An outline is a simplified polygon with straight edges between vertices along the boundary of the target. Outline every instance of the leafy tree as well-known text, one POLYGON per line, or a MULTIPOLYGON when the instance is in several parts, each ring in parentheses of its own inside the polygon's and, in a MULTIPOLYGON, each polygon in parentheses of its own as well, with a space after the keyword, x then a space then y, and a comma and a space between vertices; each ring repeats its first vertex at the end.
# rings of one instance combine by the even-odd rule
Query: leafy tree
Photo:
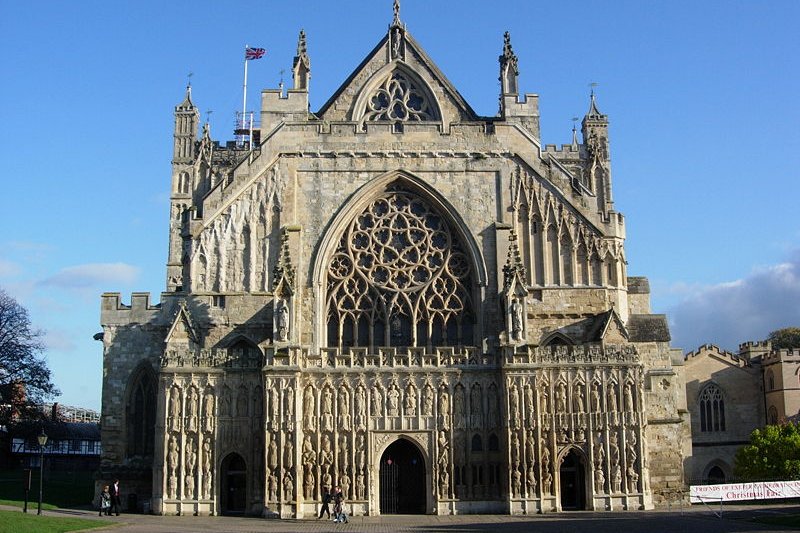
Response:
POLYGON ((768 335, 767 340, 771 341, 772 347, 774 349, 781 349, 800 348, 800 327, 788 327, 773 331, 768 335))
POLYGON ((39 405, 45 400, 60 393, 51 380, 51 373, 42 355, 44 345, 42 340, 43 332, 33 328, 27 310, 0 288, 0 405, 0 423, 7 424, 14 414, 26 418, 36 411, 32 407, 39 405))
POLYGON ((788 423, 780 425, 770 425, 761 430, 757 429, 753 431, 750 437, 750 444, 743 447, 737 452, 735 459, 735 475, 745 481, 780 480, 795 480, 800 479, 800 423, 788 423))

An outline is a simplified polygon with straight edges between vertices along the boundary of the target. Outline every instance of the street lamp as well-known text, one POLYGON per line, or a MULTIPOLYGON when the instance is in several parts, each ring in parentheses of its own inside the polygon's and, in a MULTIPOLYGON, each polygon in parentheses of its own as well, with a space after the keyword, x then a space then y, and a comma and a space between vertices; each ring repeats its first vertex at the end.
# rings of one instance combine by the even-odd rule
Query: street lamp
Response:
POLYGON ((37 438, 39 444, 40 450, 40 475, 38 509, 37 515, 42 515, 42 495, 43 473, 43 458, 44 448, 47 442, 48 437, 45 433, 43 427, 41 431, 37 438))

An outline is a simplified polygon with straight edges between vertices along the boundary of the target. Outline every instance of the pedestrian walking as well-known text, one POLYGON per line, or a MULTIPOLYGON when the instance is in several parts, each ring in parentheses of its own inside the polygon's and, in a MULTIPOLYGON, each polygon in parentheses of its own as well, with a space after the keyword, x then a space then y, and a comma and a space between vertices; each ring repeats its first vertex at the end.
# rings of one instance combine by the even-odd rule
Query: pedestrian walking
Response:
POLYGON ((335 489, 333 498, 334 500, 334 523, 348 523, 349 521, 347 515, 344 510, 343 503, 344 505, 344 496, 339 485, 335 489))
POLYGON ((111 496, 109 490, 109 486, 105 485, 100 495, 100 505, 99 516, 102 516, 104 514, 108 516, 110 515, 111 500, 111 496))
POLYGON ((330 519, 331 517, 331 513, 329 508, 329 504, 331 501, 331 495, 330 491, 328 487, 324 487, 323 491, 322 500, 322 505, 317 519, 321 519, 324 513, 327 513, 327 518, 330 519))
POLYGON ((120 486, 119 479, 115 479, 110 489, 110 497, 111 503, 109 511, 109 515, 114 512, 116 512, 116 516, 120 515, 121 502, 120 493, 120 486))

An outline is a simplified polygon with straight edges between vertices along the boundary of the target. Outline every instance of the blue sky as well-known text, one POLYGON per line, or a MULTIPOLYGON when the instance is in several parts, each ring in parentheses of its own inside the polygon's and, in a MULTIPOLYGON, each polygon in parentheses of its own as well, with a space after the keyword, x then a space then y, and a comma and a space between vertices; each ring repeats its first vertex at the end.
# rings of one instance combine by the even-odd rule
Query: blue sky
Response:
MULTIPOLYGON (((675 345, 689 350, 706 341, 734 350, 741 341, 762 338, 774 328, 800 324, 800 172, 800 82, 800 3, 793 1, 659 1, 571 2, 402 0, 401 19, 479 115, 493 115, 497 110, 498 64, 503 32, 509 30, 519 59, 521 91, 539 94, 543 144, 570 143, 571 119, 587 112, 589 83, 596 82, 600 110, 609 115, 615 202, 627 220, 629 274, 650 277, 654 312, 668 312, 675 345)), ((392 17, 391 0, 358 0, 278 2, 16 2, 0 0, 0 177, 0 285, 29 309, 34 323, 47 331, 47 355, 64 403, 99 409, 103 350, 91 337, 99 330, 99 295, 105 291, 152 293, 155 302, 165 283, 173 107, 182 100, 188 72, 192 72, 194 102, 210 120, 215 139, 230 140, 234 113, 241 108, 242 50, 245 43, 269 49, 265 58, 250 63, 248 107, 255 109, 259 89, 277 87, 283 69, 288 84, 298 31, 305 28, 312 65, 311 108, 317 110, 382 37, 392 17)))

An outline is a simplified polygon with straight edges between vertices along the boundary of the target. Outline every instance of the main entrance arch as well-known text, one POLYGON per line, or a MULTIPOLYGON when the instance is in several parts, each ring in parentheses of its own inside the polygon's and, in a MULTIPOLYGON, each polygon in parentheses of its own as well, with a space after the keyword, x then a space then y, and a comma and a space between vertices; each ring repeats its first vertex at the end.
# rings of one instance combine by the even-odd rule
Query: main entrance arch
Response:
POLYGON ((562 510, 582 510, 586 508, 586 485, 585 468, 582 460, 574 448, 567 453, 562 462, 560 469, 560 501, 562 510))
POLYGON ((426 476, 424 460, 420 451, 414 444, 407 440, 401 438, 390 445, 381 456, 379 474, 380 514, 424 514, 426 510, 426 476))
POLYGON ((237 453, 230 453, 223 461, 220 469, 221 489, 221 512, 224 514, 244 514, 246 510, 246 499, 247 473, 246 464, 243 458, 237 453))

